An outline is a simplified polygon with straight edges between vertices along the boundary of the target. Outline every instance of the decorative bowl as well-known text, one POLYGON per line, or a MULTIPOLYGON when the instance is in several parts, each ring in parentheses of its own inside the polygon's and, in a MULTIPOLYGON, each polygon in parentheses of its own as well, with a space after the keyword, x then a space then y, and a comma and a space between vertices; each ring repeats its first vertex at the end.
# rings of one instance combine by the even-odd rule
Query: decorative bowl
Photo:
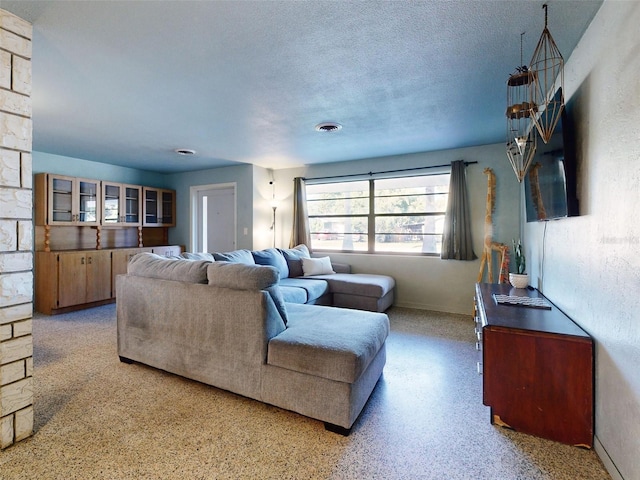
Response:
POLYGON ((529 283, 529 275, 525 273, 526 274, 521 274, 509 273, 509 281, 511 285, 515 288, 523 289, 527 287, 529 283))

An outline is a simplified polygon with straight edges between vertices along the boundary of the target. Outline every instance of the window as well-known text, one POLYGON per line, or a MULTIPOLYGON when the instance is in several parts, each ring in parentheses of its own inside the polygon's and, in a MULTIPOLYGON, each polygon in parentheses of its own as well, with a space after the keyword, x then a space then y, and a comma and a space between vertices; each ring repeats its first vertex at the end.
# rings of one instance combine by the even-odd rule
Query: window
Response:
POLYGON ((435 174, 423 176, 376 179, 334 183, 307 184, 306 190, 312 249, 317 250, 326 250, 348 252, 424 254, 438 255, 441 250, 442 235, 449 188, 449 174, 435 174))

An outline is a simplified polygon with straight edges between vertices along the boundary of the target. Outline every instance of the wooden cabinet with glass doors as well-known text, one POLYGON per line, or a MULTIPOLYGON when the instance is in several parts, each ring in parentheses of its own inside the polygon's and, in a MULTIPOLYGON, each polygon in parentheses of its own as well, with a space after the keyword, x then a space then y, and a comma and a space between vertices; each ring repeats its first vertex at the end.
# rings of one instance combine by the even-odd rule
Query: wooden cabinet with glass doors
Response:
POLYGON ((183 247, 168 244, 168 227, 175 226, 175 191, 116 182, 92 180, 49 173, 34 174, 35 307, 38 312, 52 314, 94 306, 114 301, 116 276, 127 272, 127 263, 135 254, 148 251, 167 256, 179 256, 183 247))
POLYGON ((143 226, 175 226, 175 191, 164 189, 144 187, 143 191, 144 199, 144 215, 143 226))
POLYGON ((36 208, 35 221, 37 225, 96 226, 100 225, 100 216, 101 212, 100 181, 52 174, 37 174, 35 178, 35 205, 45 208, 36 208))
POLYGON ((142 208, 142 186, 122 184, 102 181, 102 203, 103 207, 102 226, 140 226, 142 222, 141 218, 142 208))

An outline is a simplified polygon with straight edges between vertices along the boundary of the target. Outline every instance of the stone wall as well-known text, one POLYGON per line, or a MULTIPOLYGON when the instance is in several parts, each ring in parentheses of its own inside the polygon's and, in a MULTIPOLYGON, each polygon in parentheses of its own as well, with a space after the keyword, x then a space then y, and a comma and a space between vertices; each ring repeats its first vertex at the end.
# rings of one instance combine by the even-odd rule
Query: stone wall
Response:
POLYGON ((0 450, 5 448, 31 435, 33 430, 33 372, 32 341, 33 281, 32 164, 31 76, 32 28, 30 24, 0 8, 0 450))

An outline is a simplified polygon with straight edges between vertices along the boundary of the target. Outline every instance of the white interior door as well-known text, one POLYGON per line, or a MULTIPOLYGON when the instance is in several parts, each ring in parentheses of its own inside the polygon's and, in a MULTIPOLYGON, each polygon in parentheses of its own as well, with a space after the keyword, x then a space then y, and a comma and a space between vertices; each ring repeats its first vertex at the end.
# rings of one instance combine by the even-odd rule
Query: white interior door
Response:
POLYGON ((226 186, 197 190, 195 201, 196 205, 196 243, 196 252, 224 252, 234 250, 236 246, 236 219, 235 186, 226 186))

